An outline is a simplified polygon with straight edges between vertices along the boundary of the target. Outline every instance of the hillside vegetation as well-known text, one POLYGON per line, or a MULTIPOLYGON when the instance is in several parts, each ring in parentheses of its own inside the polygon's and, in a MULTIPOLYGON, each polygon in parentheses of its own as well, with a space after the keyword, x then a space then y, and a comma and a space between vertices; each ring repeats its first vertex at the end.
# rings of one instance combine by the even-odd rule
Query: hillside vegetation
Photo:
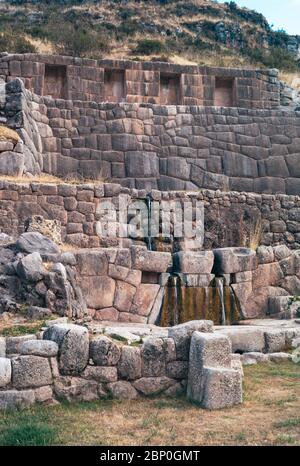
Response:
POLYGON ((299 58, 300 36, 290 36, 283 31, 273 31, 264 16, 254 11, 239 7, 233 2, 221 3, 205 0, 142 0, 138 1, 124 0, 104 0, 100 1, 66 0, 37 1, 9 0, 0 3, 0 51, 19 52, 33 51, 97 58, 103 57, 162 60, 168 60, 178 63, 192 63, 225 66, 260 66, 275 67, 290 72, 297 72, 299 68, 299 58))

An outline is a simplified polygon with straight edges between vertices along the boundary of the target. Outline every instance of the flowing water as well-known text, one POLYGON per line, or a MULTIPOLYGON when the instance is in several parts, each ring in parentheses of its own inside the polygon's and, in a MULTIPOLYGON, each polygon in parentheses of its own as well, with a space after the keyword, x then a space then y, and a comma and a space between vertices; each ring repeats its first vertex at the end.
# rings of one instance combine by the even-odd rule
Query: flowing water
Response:
POLYGON ((217 325, 232 324, 240 319, 240 314, 234 293, 230 286, 226 286, 222 278, 213 282, 212 286, 206 287, 186 287, 181 281, 180 276, 172 275, 169 279, 165 292, 162 308, 160 326, 172 326, 192 320, 197 320, 206 319, 211 320, 217 325))

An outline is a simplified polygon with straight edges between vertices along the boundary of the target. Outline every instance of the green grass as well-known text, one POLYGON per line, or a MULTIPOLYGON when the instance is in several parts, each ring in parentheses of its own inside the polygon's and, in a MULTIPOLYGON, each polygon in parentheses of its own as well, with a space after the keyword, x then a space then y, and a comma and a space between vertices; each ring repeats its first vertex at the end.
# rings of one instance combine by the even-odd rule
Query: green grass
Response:
POLYGON ((18 410, 5 412, 1 423, 0 434, 0 445, 5 446, 44 446, 53 445, 58 439, 58 429, 56 426, 52 425, 50 417, 46 412, 42 411, 37 407, 34 411, 28 410, 20 411, 18 410))
POLYGON ((45 325, 45 322, 40 322, 40 323, 32 325, 17 325, 10 327, 4 328, 0 330, 0 336, 6 336, 4 337, 11 336, 20 336, 28 334, 34 334, 40 331, 42 327, 46 326, 45 325))
POLYGON ((37 445, 41 446, 54 445, 293 445, 300 444, 300 435, 299 400, 300 396, 299 365, 289 362, 279 364, 274 363, 245 367, 244 394, 244 404, 228 409, 216 411, 204 410, 190 403, 183 397, 174 399, 165 397, 147 398, 126 401, 107 399, 91 402, 68 403, 64 402, 54 406, 37 405, 23 410, 8 410, 0 413, 0 445, 23 446, 37 445))
POLYGON ((299 417, 297 418, 292 418, 282 421, 274 423, 274 427, 278 428, 282 428, 291 427, 300 426, 300 419, 299 417))

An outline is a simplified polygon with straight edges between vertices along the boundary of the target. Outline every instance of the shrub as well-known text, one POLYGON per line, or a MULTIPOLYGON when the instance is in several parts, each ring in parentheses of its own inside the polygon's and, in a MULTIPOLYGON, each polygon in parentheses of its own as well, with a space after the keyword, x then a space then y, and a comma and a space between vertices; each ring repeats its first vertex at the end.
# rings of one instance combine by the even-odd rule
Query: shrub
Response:
POLYGON ((95 52, 97 56, 100 52, 107 51, 109 47, 106 36, 100 31, 96 31, 90 27, 85 27, 85 25, 77 25, 63 19, 58 21, 51 17, 46 27, 46 38, 56 44, 57 53, 82 57, 87 55, 92 56, 95 52))
POLYGON ((6 51, 12 53, 34 53, 37 51, 36 47, 25 38, 22 34, 17 32, 12 32, 11 30, 7 30, 0 33, 0 51, 6 51))
POLYGON ((284 49, 278 47, 274 47, 266 51, 257 49, 251 50, 247 50, 247 54, 253 62, 259 62, 269 68, 276 68, 284 70, 293 72, 297 71, 299 66, 293 56, 284 49))
POLYGON ((165 51, 165 47, 164 43, 158 40, 144 39, 143 40, 139 40, 135 49, 134 50, 135 53, 142 55, 148 55, 157 53, 161 53, 165 51))

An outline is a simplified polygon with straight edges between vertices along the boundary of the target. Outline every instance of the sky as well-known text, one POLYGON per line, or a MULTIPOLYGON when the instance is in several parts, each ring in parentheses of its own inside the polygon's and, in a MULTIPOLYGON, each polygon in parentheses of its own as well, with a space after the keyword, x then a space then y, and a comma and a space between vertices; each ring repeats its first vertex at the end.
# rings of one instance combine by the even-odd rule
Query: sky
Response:
MULTIPOLYGON (((300 35, 300 0, 234 0, 238 5, 253 9, 263 14, 267 19, 269 23, 274 25, 274 29, 284 29, 288 33, 292 35, 300 35)), ((226 0, 222 0, 223 3, 226 0)))

